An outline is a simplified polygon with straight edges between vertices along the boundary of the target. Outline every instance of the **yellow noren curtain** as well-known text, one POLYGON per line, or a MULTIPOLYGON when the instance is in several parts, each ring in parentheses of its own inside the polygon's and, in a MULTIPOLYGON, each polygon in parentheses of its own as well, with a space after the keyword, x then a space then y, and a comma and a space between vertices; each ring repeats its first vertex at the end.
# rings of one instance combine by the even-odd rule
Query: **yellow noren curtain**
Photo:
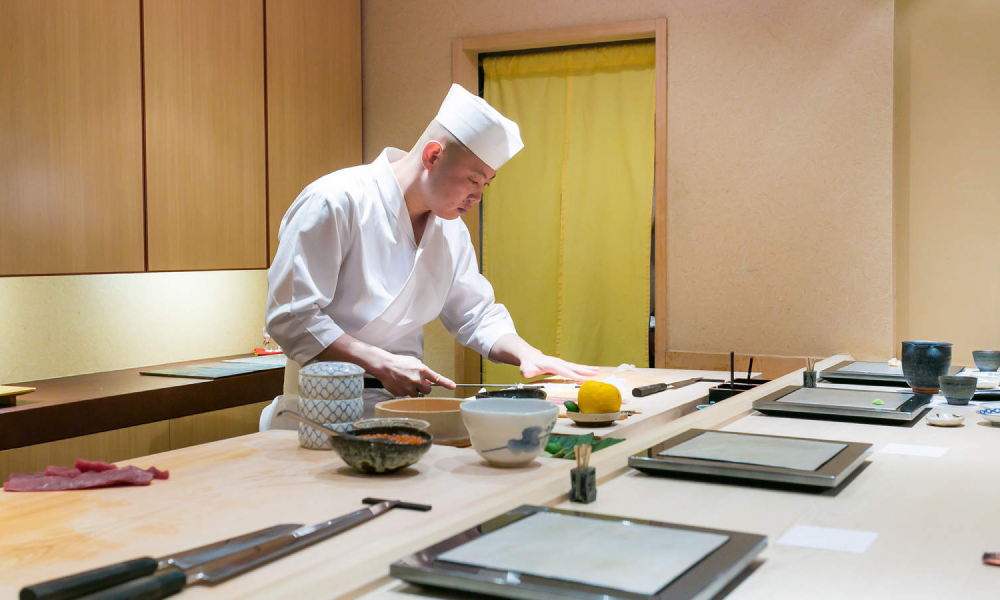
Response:
MULTIPOLYGON (((645 367, 648 357, 650 242, 654 157, 654 46, 652 42, 484 58, 484 99, 518 124, 526 147, 504 166, 483 197, 483 272, 495 287, 497 299, 509 308, 520 335, 540 350, 572 361, 598 365, 634 364, 645 367)), ((484 361, 484 381, 501 382, 518 378, 518 368, 484 361)))

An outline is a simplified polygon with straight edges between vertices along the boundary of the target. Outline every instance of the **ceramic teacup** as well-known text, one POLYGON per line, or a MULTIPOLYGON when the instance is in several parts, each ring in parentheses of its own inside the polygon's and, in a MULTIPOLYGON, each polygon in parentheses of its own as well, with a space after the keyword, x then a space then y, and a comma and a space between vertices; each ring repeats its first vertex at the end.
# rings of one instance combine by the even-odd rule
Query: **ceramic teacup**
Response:
POLYGON ((969 376, 946 376, 939 376, 939 381, 941 392, 945 397, 948 404, 955 405, 967 405, 974 395, 976 390, 977 378, 969 376))
POLYGON ((902 367, 905 380, 916 394, 934 394, 940 391, 938 377, 947 375, 951 365, 952 343, 929 341, 903 341, 902 346, 902 367))
POLYGON ((997 371, 1000 367, 1000 350, 979 350, 972 353, 974 361, 979 371, 988 372, 997 371))

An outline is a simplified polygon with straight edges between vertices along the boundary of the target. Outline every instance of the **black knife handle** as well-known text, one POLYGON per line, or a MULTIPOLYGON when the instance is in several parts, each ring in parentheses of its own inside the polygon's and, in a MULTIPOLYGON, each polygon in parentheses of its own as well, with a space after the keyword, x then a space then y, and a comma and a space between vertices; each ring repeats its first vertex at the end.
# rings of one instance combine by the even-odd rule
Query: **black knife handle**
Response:
MULTIPOLYGON (((426 512, 431 510, 433 506, 428 505, 404 502, 397 502, 393 508, 398 508, 426 512)), ((378 504, 385 501, 384 499, 374 498, 368 497, 370 498, 364 498, 362 502, 365 504, 370 505, 378 504)))
POLYGON ((158 569, 158 561, 149 557, 143 557, 55 579, 25 587, 20 592, 20 600, 66 600, 88 594, 138 578, 153 574, 158 569))
POLYGON ((667 390, 669 386, 663 383, 658 383, 634 388, 632 392, 634 397, 642 397, 667 390))
POLYGON ((178 593, 185 587, 187 578, 184 572, 174 568, 170 568, 153 575, 144 577, 110 588, 98 592, 85 598, 89 600, 158 600, 178 593))

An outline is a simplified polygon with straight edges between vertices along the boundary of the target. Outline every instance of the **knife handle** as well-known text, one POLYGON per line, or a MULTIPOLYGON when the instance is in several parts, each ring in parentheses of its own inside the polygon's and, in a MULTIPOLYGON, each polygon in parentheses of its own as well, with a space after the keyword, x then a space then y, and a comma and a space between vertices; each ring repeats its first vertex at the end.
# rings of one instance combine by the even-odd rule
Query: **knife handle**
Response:
POLYGON ((632 391, 633 397, 642 397, 667 390, 669 388, 668 384, 658 383, 634 388, 632 391))
POLYGON ((183 571, 175 568, 169 568, 152 575, 133 580, 111 588, 105 589, 86 597, 89 600, 156 600, 170 596, 180 592, 186 586, 187 576, 183 571))
MULTIPOLYGON (((413 510, 424 512, 430 511, 433 507, 430 505, 426 505, 399 501, 394 506, 394 508, 413 510)), ((367 505, 371 505, 378 504, 385 501, 385 499, 375 498, 367 497, 369 498, 364 498, 362 502, 367 505)))
POLYGON ((55 579, 25 587, 20 592, 20 600, 64 600, 88 594, 138 578, 153 574, 158 569, 158 561, 150 557, 143 557, 55 579))

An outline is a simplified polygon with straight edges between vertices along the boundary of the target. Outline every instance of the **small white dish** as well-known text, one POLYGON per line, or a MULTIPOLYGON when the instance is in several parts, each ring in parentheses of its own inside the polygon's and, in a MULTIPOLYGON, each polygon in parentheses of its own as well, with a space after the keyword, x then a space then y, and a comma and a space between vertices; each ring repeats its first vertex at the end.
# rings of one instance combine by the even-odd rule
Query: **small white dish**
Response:
POLYGON ((621 417, 621 411, 610 413, 595 413, 567 412, 566 416, 572 420, 578 425, 585 427, 602 427, 614 425, 616 421, 621 417))
POLYGON ((977 382, 976 389, 981 390, 988 390, 993 389, 997 387, 997 381, 992 379, 986 378, 977 378, 977 382))
POLYGON ((1000 426, 1000 408, 982 408, 976 412, 985 420, 995 426, 1000 426))
POLYGON ((964 421, 964 416, 951 413, 936 413, 932 414, 928 414, 926 418, 930 425, 945 427, 954 427, 962 425, 964 421))

